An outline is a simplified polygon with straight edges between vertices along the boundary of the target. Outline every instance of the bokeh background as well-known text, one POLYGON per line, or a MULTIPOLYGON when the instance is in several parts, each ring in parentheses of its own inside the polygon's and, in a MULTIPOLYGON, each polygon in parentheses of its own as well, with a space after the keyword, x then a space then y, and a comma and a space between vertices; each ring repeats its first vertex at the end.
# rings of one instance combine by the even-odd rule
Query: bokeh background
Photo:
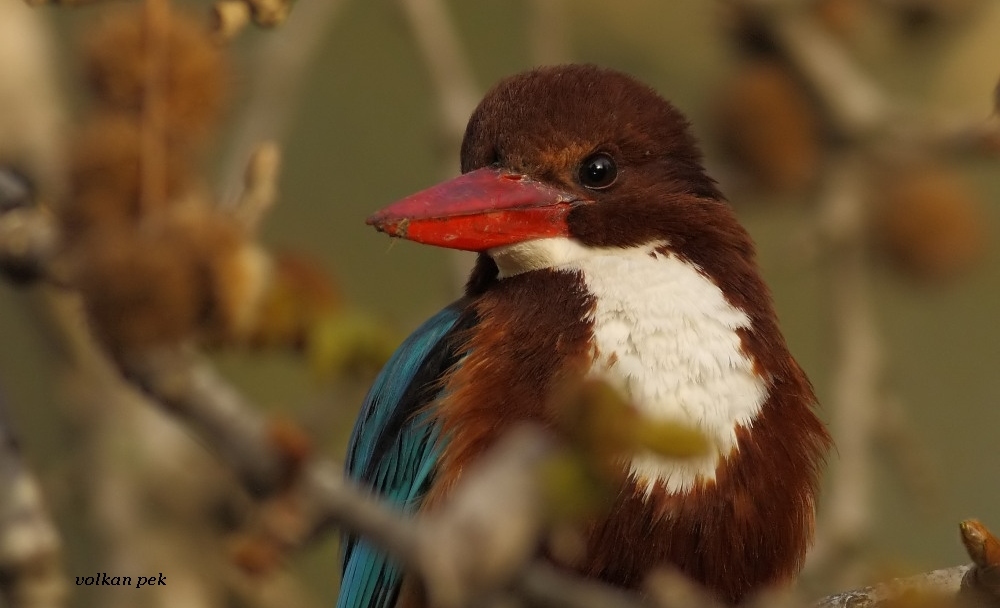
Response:
MULTIPOLYGON (((827 100, 779 53, 726 2, 547 0, 506 2, 353 0, 299 0, 287 23, 273 31, 247 30, 232 45, 231 110, 205 163, 205 174, 221 195, 233 192, 253 138, 276 138, 285 150, 279 202, 264 223, 262 241, 272 249, 291 251, 330 283, 334 313, 398 339, 457 295, 468 259, 406 242, 392 243, 363 224, 367 213, 456 172, 459 130, 476 99, 496 80, 543 62, 584 61, 624 70, 649 83, 687 114, 707 154, 708 165, 758 244, 760 266, 773 291, 786 339, 813 381, 842 448, 830 456, 829 487, 819 516, 823 557, 809 572, 810 588, 819 593, 877 578, 964 563, 956 524, 970 515, 1000 526, 1000 449, 996 440, 1000 426, 1000 247, 1000 139, 992 135, 1000 60, 1000 4, 991 0, 838 0, 789 2, 892 104, 894 120, 861 136, 847 137, 825 109, 827 100), (830 192, 862 175, 852 208, 861 226, 843 243, 828 239, 830 192), (860 316, 862 369, 845 372, 854 360, 851 315, 860 316), (845 396, 860 394, 870 407, 838 417, 845 396), (837 533, 827 523, 837 508, 850 524, 837 533), (443 43, 443 56, 425 49, 443 43)), ((295 557, 275 584, 237 582, 224 566, 203 566, 206 551, 226 556, 228 536, 250 508, 238 499, 218 498, 227 475, 157 412, 146 411, 129 396, 122 405, 87 381, 43 305, 44 294, 0 284, 0 386, 30 463, 40 477, 63 536, 68 579, 101 571, 165 571, 176 576, 160 595, 70 587, 74 605, 231 605, 330 605, 338 583, 336 540, 331 536, 295 557)), ((327 454, 339 458, 370 370, 365 365, 331 371, 306 352, 229 349, 214 354, 217 363, 257 404, 300 420, 327 454)), ((0 15, 47 35, 66 125, 86 106, 77 41, 117 3, 28 9, 15 0, 0 0, 0 15)), ((1 65, 15 59, 0 56, 0 79, 17 73, 1 65)), ((194 3, 189 10, 207 16, 209 5, 194 3)), ((20 87, 0 81, 0 93, 20 87)))

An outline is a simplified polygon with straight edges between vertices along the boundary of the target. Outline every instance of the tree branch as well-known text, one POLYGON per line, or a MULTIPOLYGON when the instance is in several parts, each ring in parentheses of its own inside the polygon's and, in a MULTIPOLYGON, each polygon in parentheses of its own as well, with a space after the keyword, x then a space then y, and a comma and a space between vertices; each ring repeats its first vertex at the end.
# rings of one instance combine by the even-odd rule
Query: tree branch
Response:
MULTIPOLYGON (((441 176, 448 177, 454 175, 457 168, 453 164, 462 140, 468 119, 478 102, 479 91, 470 62, 448 11, 446 4, 440 0, 399 0, 431 79, 431 83, 435 91, 439 121, 445 153, 442 157, 441 176)), ((466 280, 475 258, 474 254, 453 250, 449 254, 456 291, 460 291, 466 280)))

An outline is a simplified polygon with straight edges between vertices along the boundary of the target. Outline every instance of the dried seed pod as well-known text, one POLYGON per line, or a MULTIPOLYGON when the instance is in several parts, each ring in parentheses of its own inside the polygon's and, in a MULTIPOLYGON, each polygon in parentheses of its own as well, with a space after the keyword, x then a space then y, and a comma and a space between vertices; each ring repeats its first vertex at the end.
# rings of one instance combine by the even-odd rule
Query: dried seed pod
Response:
POLYGON ((209 337, 216 341, 240 340, 252 330, 270 275, 270 260, 258 246, 250 242, 232 216, 215 210, 196 199, 173 205, 169 210, 146 217, 132 229, 114 225, 98 228, 76 243, 71 252, 74 276, 99 333, 113 348, 145 347, 166 344, 193 337, 209 337))
MULTIPOLYGON (((60 211, 62 221, 67 233, 71 238, 99 225, 126 225, 134 223, 144 214, 155 213, 158 209, 143 209, 142 193, 140 123, 136 117, 123 114, 102 113, 92 118, 77 137, 70 154, 70 190, 68 200, 60 211)), ((175 199, 191 188, 191 173, 186 157, 176 150, 169 150, 164 160, 167 179, 167 199, 175 199)))
POLYGON ((169 235, 157 232, 118 230, 103 230, 92 233, 76 250, 75 279, 96 332, 113 351, 172 344, 192 335, 198 326, 207 303, 204 284, 198 261, 191 251, 178 246, 169 235))
MULTIPOLYGON (((223 107, 227 81, 224 59, 220 47, 212 41, 211 33, 200 21, 174 12, 163 26, 168 28, 161 86, 165 99, 168 134, 175 140, 196 140, 215 124, 223 107)), ((93 31, 86 48, 87 73, 98 102, 108 109, 138 114, 144 106, 150 56, 142 12, 134 9, 120 12, 93 31)))
POLYGON ((715 129, 721 145, 737 165, 746 171, 760 187, 772 191, 795 191, 808 186, 816 176, 821 156, 819 118, 810 100, 786 69, 777 61, 765 59, 745 63, 722 93, 715 129))
POLYGON ((875 222, 876 236, 890 259, 909 274, 926 279, 945 279, 953 277, 968 269, 982 258, 986 245, 985 218, 981 202, 963 178, 951 168, 935 164, 920 164, 891 171, 875 193, 880 203, 875 222))
POLYGON ((214 4, 212 14, 212 30, 218 38, 224 41, 230 41, 249 24, 251 17, 251 10, 247 2, 240 0, 220 0, 214 4))

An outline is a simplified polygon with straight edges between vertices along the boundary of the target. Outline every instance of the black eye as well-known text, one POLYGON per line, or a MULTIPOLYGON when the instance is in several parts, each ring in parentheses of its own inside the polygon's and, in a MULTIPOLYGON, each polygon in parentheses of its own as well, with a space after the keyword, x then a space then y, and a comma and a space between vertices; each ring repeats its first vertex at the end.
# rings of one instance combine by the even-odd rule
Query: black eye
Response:
POLYGON ((590 189, 603 189, 612 185, 617 178, 618 172, 615 162, 609 155, 602 153, 598 153, 587 158, 581 165, 579 172, 579 177, 581 184, 590 189))

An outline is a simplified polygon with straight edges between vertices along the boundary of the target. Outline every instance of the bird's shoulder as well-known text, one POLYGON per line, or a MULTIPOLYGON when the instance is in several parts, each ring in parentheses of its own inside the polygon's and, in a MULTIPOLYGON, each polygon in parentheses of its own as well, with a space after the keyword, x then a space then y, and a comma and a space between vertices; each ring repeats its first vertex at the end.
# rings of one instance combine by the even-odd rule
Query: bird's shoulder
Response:
POLYGON ((345 470, 352 479, 371 484, 379 464, 392 450, 392 443, 399 443, 406 427, 427 426, 418 424, 420 415, 437 394, 439 378, 457 361, 458 356, 455 335, 461 329, 470 326, 473 315, 466 297, 447 306, 419 326, 396 350, 375 379, 364 400, 349 442, 345 470))
MULTIPOLYGON (((458 361, 460 355, 457 335, 475 321, 467 298, 446 307, 418 327, 397 349, 376 378, 363 403, 349 443, 345 469, 348 475, 387 502, 407 511, 418 508, 436 467, 440 446, 438 429, 430 406, 440 390, 439 378, 458 361)), ((401 571, 382 552, 362 539, 346 534, 342 548, 342 586, 338 607, 393 605, 401 579, 401 571)))

